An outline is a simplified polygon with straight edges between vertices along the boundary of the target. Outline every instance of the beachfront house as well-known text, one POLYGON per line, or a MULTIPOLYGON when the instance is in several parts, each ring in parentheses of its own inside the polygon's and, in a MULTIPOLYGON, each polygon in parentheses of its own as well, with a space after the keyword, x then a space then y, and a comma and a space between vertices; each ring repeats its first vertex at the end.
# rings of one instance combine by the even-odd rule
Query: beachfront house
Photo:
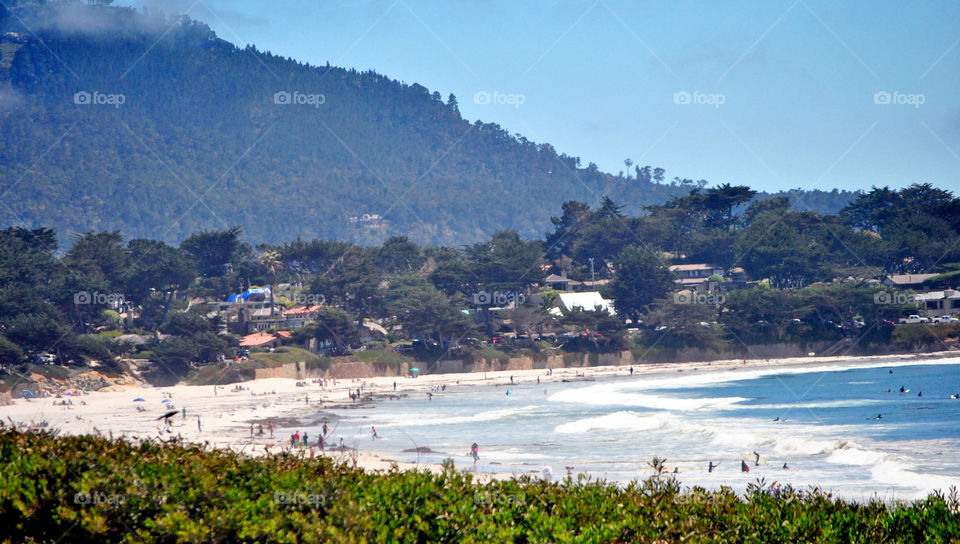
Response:
POLYGON ((960 314, 960 291, 949 289, 948 290, 927 292, 914 295, 914 299, 920 309, 924 310, 930 317, 952 316, 960 314))
POLYGON ((284 328, 292 329, 301 328, 310 322, 315 321, 322 306, 316 305, 293 308, 282 312, 284 322, 283 323, 284 328))
POLYGON ((239 344, 241 348, 245 348, 249 349, 253 348, 270 349, 279 347, 282 342, 280 336, 264 332, 258 332, 245 336, 241 339, 239 344))
POLYGON ((272 302, 270 287, 263 288, 251 288, 242 293, 231 295, 225 303, 220 304, 219 310, 230 334, 245 335, 274 328, 284 328, 285 320, 281 306, 272 302))

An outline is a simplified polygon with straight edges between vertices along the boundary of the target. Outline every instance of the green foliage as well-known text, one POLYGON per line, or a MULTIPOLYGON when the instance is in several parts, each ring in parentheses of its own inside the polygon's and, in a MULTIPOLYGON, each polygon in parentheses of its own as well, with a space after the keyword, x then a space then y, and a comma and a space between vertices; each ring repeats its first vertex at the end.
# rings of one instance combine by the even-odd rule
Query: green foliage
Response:
POLYGON ((366 362, 389 363, 398 363, 411 362, 415 359, 411 357, 403 355, 392 350, 371 350, 357 351, 352 355, 358 360, 366 362))
POLYGON ((17 345, 10 341, 5 336, 0 336, 0 364, 5 366, 10 365, 15 365, 19 363, 23 360, 23 350, 17 345))
POLYGON ((647 306, 656 299, 664 296, 673 286, 673 277, 658 256, 647 249, 631 245, 618 255, 617 262, 617 273, 609 289, 610 295, 619 314, 636 322, 647 306))
POLYGON ((583 477, 565 479, 563 485, 534 481, 527 477, 478 485, 470 475, 456 471, 452 459, 440 473, 391 471, 370 473, 350 469, 327 458, 309 459, 285 455, 254 458, 192 446, 150 443, 138 445, 86 436, 57 438, 49 434, 22 434, 6 429, 0 430, 0 517, 6 538, 15 541, 53 542, 68 534, 71 542, 135 541, 239 542, 668 542, 691 541, 764 543, 771 542, 950 542, 960 538, 957 494, 934 494, 911 504, 853 503, 837 500, 818 490, 773 489, 759 481, 740 497, 729 490, 711 491, 696 488, 684 491, 656 458, 652 463, 654 477, 621 487, 583 477))
POLYGON ((260 361, 266 363, 273 363, 278 364, 317 361, 321 357, 308 351, 294 346, 283 346, 272 352, 254 352, 250 354, 250 359, 254 361, 260 361))
POLYGON ((511 357, 503 352, 492 347, 484 346, 477 351, 477 355, 482 358, 486 359, 495 360, 509 359, 511 357))

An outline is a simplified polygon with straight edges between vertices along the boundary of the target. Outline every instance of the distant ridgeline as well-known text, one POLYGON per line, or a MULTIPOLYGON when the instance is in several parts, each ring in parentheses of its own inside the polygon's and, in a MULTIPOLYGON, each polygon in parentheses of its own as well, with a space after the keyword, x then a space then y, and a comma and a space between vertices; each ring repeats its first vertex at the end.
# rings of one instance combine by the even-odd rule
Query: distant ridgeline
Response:
MULTIPOLYGON (((0 8, 0 132, 0 224, 53 227, 59 233, 120 229, 128 235, 176 242, 195 232, 239 225, 250 238, 273 243, 296 236, 378 243, 391 235, 408 234, 418 243, 453 245, 480 241, 499 228, 511 228, 535 240, 551 229, 549 218, 567 199, 596 204, 604 193, 625 205, 628 214, 686 193, 697 184, 676 178, 671 182, 645 168, 623 177, 603 173, 593 164, 581 169, 579 158, 558 154, 550 144, 536 144, 497 125, 463 120, 453 94, 446 99, 417 84, 408 85, 378 74, 328 66, 316 67, 221 40, 204 24, 188 19, 97 4, 6 2, 0 8)), ((822 213, 835 213, 856 196, 853 192, 801 192, 791 200, 822 213)))

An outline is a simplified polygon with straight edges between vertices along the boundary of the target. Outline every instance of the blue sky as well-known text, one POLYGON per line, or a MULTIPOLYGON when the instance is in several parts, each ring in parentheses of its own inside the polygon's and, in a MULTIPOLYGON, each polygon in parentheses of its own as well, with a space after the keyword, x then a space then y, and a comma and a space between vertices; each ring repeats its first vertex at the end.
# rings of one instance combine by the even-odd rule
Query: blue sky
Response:
POLYGON ((221 38, 314 64, 330 64, 376 72, 447 95, 456 94, 464 118, 498 123, 504 128, 615 173, 624 169, 624 159, 665 168, 668 175, 775 190, 791 188, 854 189, 928 182, 960 193, 960 32, 960 3, 931 1, 920 3, 881 1, 836 3, 812 0, 740 2, 626 2, 602 0, 548 2, 372 0, 368 1, 128 0, 116 4, 161 6, 167 13, 183 12, 210 25, 221 38))

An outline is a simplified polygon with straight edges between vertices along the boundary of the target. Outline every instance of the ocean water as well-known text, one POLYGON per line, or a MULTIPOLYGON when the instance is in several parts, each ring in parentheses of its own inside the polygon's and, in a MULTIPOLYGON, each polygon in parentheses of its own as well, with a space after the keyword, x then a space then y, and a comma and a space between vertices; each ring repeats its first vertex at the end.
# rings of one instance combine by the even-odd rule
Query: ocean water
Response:
POLYGON ((652 475, 648 462, 655 456, 662 457, 684 487, 730 488, 739 491, 761 478, 804 489, 815 486, 851 500, 908 500, 960 484, 960 400, 949 397, 960 392, 960 358, 920 364, 891 363, 873 366, 826 366, 710 372, 707 368, 657 377, 624 375, 587 382, 452 387, 428 400, 426 393, 416 393, 405 399, 380 401, 374 408, 338 410, 334 441, 343 436, 345 443, 401 462, 439 462, 452 457, 457 467, 483 472, 538 473, 548 465, 556 478, 566 475, 567 469, 620 484, 652 475), (479 443, 480 460, 475 466, 468 452, 472 442, 479 443), (368 430, 375 425, 381 438, 372 441, 368 430), (431 454, 403 451, 419 447, 431 448, 431 454), (751 472, 741 472, 741 460, 748 462, 751 472), (707 469, 709 461, 720 464, 711 474, 707 469))

